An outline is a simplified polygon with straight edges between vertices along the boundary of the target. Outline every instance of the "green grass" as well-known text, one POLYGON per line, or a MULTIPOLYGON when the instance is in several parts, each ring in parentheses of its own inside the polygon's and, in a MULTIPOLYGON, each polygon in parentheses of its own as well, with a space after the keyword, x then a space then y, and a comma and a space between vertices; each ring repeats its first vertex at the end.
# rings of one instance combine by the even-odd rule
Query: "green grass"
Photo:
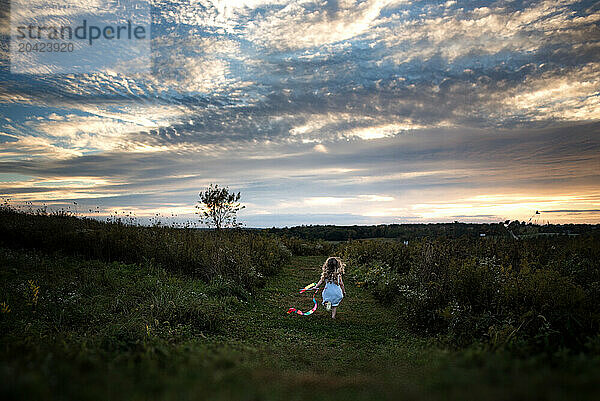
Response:
POLYGON ((586 355, 559 355, 518 359, 506 354, 492 354, 474 347, 464 350, 450 350, 431 339, 410 334, 390 309, 376 302, 367 291, 347 283, 347 295, 340 307, 336 321, 321 306, 314 315, 306 317, 284 313, 291 306, 310 309, 312 302, 308 295, 297 295, 298 289, 317 279, 324 257, 296 257, 277 275, 266 280, 266 285, 245 300, 234 296, 221 297, 222 287, 170 273, 152 265, 127 265, 45 255, 30 251, 10 251, 0 248, 0 301, 8 301, 12 312, 0 315, 0 399, 112 400, 184 400, 199 399, 222 400, 388 400, 543 399, 597 399, 600 392, 600 360, 586 355), (38 306, 28 305, 28 282, 31 278, 40 286, 38 306))

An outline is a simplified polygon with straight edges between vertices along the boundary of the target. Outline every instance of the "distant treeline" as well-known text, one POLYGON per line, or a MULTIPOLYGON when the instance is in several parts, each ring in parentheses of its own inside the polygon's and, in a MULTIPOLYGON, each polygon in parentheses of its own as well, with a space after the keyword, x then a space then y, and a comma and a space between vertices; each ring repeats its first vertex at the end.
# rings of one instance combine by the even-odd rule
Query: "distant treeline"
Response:
POLYGON ((516 220, 511 222, 489 223, 463 223, 459 222, 449 223, 409 224, 395 224, 364 226, 308 225, 280 228, 271 228, 267 230, 271 233, 284 236, 310 240, 342 241, 373 238, 394 238, 402 240, 443 237, 454 238, 466 237, 493 236, 510 236, 510 231, 519 236, 529 236, 553 234, 568 235, 578 235, 588 233, 600 233, 600 225, 580 224, 558 224, 536 225, 516 220))

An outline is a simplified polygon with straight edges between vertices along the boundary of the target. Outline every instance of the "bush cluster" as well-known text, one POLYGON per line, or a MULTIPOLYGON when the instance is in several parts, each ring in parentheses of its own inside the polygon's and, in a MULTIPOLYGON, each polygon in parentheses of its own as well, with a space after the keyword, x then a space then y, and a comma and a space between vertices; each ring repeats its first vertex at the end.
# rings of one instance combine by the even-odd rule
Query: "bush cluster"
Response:
POLYGON ((597 347, 600 330, 600 242, 596 236, 531 238, 517 241, 503 238, 420 240, 407 245, 398 242, 370 241, 349 243, 345 248, 344 254, 350 271, 357 283, 371 289, 377 298, 395 308, 413 330, 420 333, 436 335, 459 346, 482 342, 495 349, 509 349, 518 352, 554 351, 561 348, 582 350, 597 347))

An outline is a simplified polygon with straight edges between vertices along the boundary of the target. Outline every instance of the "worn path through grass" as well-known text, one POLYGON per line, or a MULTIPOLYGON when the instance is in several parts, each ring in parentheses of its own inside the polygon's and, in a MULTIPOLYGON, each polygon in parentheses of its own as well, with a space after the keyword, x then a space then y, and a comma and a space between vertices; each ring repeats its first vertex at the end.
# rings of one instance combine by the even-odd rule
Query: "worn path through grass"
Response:
POLYGON ((278 276, 269 280, 248 304, 240 307, 238 313, 231 319, 227 328, 229 341, 235 340, 256 350, 258 355, 257 366, 253 373, 258 382, 270 388, 272 394, 273 387, 279 387, 282 392, 296 394, 300 398, 313 395, 318 390, 320 399, 381 399, 389 397, 396 398, 401 393, 407 398, 417 393, 425 375, 435 367, 440 351, 425 350, 427 345, 400 329, 396 317, 392 311, 377 303, 367 291, 357 287, 348 279, 346 283, 347 294, 339 308, 335 321, 320 304, 320 291, 318 295, 319 309, 312 316, 287 315, 286 311, 291 306, 306 310, 312 308, 312 294, 298 294, 299 289, 319 278, 323 257, 295 257, 278 276))

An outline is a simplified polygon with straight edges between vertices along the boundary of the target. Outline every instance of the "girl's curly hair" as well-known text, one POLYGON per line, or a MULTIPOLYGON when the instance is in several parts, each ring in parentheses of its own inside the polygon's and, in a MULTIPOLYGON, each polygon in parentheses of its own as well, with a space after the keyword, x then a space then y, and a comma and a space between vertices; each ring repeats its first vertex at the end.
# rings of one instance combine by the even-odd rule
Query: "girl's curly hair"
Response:
POLYGON ((345 265, 339 257, 329 257, 323 265, 322 270, 321 278, 327 282, 333 282, 337 278, 342 275, 345 271, 345 265))

